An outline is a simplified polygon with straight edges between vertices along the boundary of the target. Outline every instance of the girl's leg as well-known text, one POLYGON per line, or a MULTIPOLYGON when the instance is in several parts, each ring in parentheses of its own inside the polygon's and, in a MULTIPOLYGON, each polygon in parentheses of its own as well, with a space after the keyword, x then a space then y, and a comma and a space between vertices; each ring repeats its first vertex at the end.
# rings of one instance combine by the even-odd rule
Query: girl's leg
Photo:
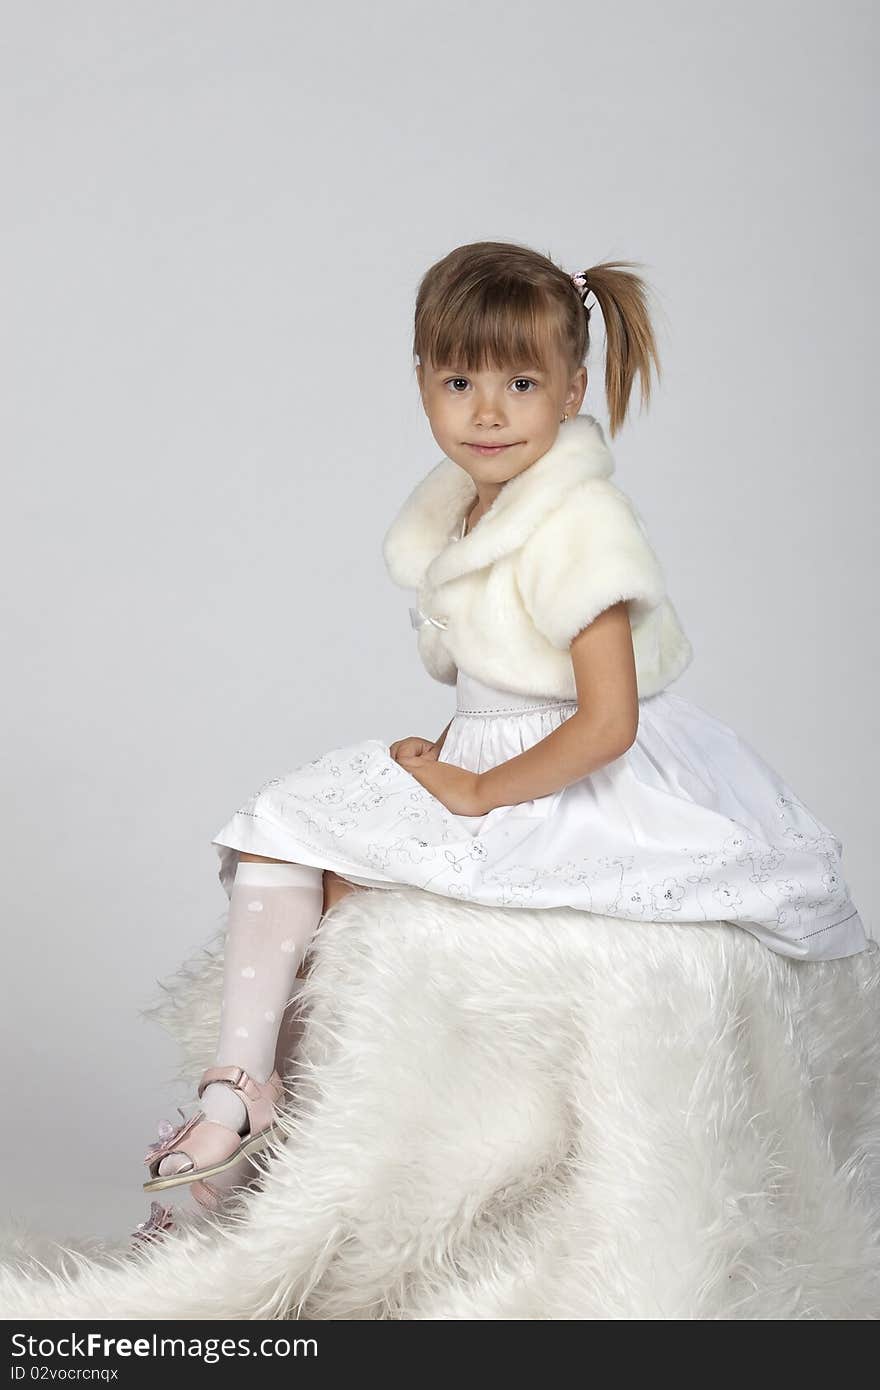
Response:
POLYGON ((324 870, 324 901, 323 908, 324 914, 338 901, 345 897, 350 892, 357 891, 362 887, 346 880, 330 870, 324 870))
MULTIPOLYGON (((258 1081, 264 1083, 273 1072, 281 1018, 295 989, 295 978, 324 910, 323 870, 309 866, 240 853, 231 890, 226 935, 220 1033, 214 1065, 242 1067, 258 1081)), ((248 1119, 242 1101, 226 1084, 216 1082, 205 1089, 201 1107, 208 1119, 240 1132, 248 1119)), ((159 1176, 167 1176, 193 1166, 183 1153, 170 1153, 159 1163, 159 1176)))

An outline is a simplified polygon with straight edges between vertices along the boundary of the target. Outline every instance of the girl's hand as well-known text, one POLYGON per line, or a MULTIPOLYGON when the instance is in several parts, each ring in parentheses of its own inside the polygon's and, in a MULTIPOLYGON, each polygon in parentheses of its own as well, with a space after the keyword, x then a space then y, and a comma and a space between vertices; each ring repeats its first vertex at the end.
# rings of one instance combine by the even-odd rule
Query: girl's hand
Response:
POLYGON ((462 767, 425 755, 398 759, 402 767, 408 772, 452 813, 464 816, 484 815, 489 808, 483 804, 479 775, 462 767))
POLYGON ((389 750, 390 756, 395 760, 400 761, 401 757, 421 757, 437 759, 439 755, 439 750, 435 742, 414 736, 391 743, 389 750))

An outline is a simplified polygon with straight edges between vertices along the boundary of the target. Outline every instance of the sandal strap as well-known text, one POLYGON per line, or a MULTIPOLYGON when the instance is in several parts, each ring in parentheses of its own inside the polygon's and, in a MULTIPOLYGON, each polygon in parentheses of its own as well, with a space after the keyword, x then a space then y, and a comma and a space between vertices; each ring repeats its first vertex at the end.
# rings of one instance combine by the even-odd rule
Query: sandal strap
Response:
POLYGON ((144 1157, 144 1162, 153 1163, 178 1150, 178 1143, 189 1135, 199 1122, 205 1119, 203 1111, 198 1111, 176 1128, 165 1139, 150 1145, 144 1157))
POLYGON ((189 1159, 194 1169, 225 1161, 235 1152, 242 1142, 242 1137, 225 1125, 207 1119, 203 1113, 193 1117, 193 1125, 169 1139, 166 1151, 148 1155, 151 1174, 158 1176, 159 1161, 169 1153, 180 1153, 189 1159))
POLYGON ((198 1096, 201 1097, 208 1085, 220 1082, 228 1084, 236 1091, 240 1091, 252 1102, 262 1099, 268 1092, 276 1098, 280 1091, 280 1080, 274 1071, 265 1083, 259 1083, 242 1068, 238 1066, 214 1066, 205 1070, 198 1087, 198 1096))
POLYGON ((218 1192, 208 1180, 202 1179, 193 1183, 190 1188, 191 1195, 198 1205, 205 1210, 215 1212, 221 1210, 222 1202, 218 1192))

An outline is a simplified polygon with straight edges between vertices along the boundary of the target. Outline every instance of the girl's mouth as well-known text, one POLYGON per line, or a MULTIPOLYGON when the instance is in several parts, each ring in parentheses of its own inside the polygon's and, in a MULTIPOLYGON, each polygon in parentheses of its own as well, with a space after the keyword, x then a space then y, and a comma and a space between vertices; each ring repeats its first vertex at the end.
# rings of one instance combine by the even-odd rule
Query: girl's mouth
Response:
POLYGON ((487 446, 483 445, 468 443, 468 446, 478 454, 487 456, 497 454, 510 447, 516 447, 512 444, 487 446))

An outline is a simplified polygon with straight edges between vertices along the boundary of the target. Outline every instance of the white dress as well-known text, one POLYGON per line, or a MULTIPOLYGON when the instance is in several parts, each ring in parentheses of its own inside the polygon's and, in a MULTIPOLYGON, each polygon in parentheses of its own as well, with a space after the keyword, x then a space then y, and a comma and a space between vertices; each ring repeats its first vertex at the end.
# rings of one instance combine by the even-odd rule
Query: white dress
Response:
MULTIPOLYGON (((776 952, 800 959, 830 959, 856 954, 868 945, 864 928, 841 872, 842 843, 736 732, 684 697, 666 689, 640 700, 639 728, 634 744, 615 761, 554 793, 471 817, 452 814, 392 757, 385 741, 374 737, 333 749, 262 785, 212 839, 220 858, 220 880, 229 895, 239 851, 327 868, 357 884, 381 889, 404 885, 478 904, 532 908, 568 907, 647 923, 725 921, 739 925, 776 952)), ((488 687, 459 670, 456 710, 440 753, 441 760, 475 771, 491 768, 540 741, 573 713, 577 702, 518 695, 488 687)))

